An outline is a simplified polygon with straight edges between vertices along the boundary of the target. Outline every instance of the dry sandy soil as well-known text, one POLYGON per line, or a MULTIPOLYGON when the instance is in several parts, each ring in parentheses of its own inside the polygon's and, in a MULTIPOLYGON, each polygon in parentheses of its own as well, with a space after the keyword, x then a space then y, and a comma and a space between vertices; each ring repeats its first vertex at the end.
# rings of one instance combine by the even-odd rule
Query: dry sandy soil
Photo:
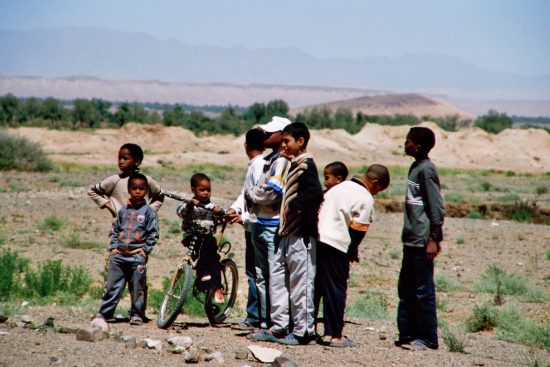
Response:
MULTIPOLYGON (((550 233, 548 226, 499 221, 449 218, 446 223, 446 239, 443 253, 437 262, 436 272, 443 273, 463 286, 463 290, 437 294, 447 304, 438 317, 447 321, 466 342, 466 354, 450 353, 441 339, 439 351, 411 352, 394 347, 392 342, 396 334, 394 318, 397 301, 396 286, 400 263, 400 231, 403 215, 396 213, 379 213, 362 246, 361 261, 352 268, 354 283, 349 292, 349 304, 366 291, 381 291, 388 299, 387 320, 349 319, 344 332, 359 343, 357 348, 336 349, 320 346, 288 347, 266 343, 257 343, 277 349, 301 366, 529 366, 550 364, 550 354, 546 350, 497 340, 493 332, 465 333, 463 325, 473 306, 492 299, 491 295, 472 291, 473 285, 491 264, 526 277, 533 284, 550 292, 550 262, 544 254, 550 250, 550 233)), ((3 247, 18 251, 36 264, 47 259, 62 259, 65 264, 84 266, 100 283, 104 254, 101 243, 105 243, 110 220, 107 212, 98 210, 86 196, 87 184, 101 180, 105 175, 86 172, 67 174, 69 178, 83 184, 76 187, 63 187, 50 179, 51 174, 4 172, 0 175, 0 187, 7 187, 9 183, 23 183, 32 189, 26 192, 0 192, 0 209, 3 220, 0 229, 5 239, 3 247), (63 247, 63 239, 71 231, 78 231, 81 240, 99 243, 101 248, 88 250, 63 247), (66 219, 68 223, 61 232, 42 233, 36 225, 51 214, 66 219)), ((215 162, 245 167, 241 138, 223 137, 198 138, 181 129, 130 125, 120 130, 98 130, 92 133, 66 132, 27 128, 12 131, 40 143, 55 161, 82 164, 108 164, 114 166, 117 147, 128 141, 138 142, 146 151, 145 166, 159 166, 171 162, 176 168, 191 163, 215 162)), ((125 349, 124 343, 110 339, 92 343, 76 341, 74 334, 61 334, 51 330, 37 331, 0 324, 0 366, 169 366, 185 364, 181 355, 144 349, 125 349)), ((476 129, 450 133, 437 130, 439 145, 432 154, 439 167, 484 168, 540 173, 550 171, 550 138, 546 132, 537 130, 505 131, 495 137, 476 129)), ((353 166, 374 163, 407 165, 411 162, 402 156, 402 142, 407 129, 369 125, 357 135, 351 136, 342 131, 315 131, 310 146, 320 166, 340 158, 353 166)), ((212 328, 205 324, 206 318, 190 318, 182 314, 174 327, 166 331, 156 328, 154 321, 138 328, 122 323, 113 325, 113 331, 136 336, 139 340, 148 337, 164 340, 173 335, 187 335, 206 346, 223 353, 227 366, 262 365, 250 357, 246 361, 234 359, 235 352, 245 350, 250 341, 228 327, 212 328)), ((159 213, 163 228, 160 242, 149 263, 149 279, 152 288, 159 288, 163 277, 176 265, 182 252, 178 235, 168 233, 166 223, 176 220, 174 201, 167 201, 159 213)), ((23 311, 39 323, 51 315, 55 316, 55 326, 85 327, 98 305, 97 300, 79 307, 39 306, 31 304, 23 311)), ((246 294, 244 274, 244 251, 242 230, 236 226, 229 229, 241 277, 238 307, 230 321, 237 322, 243 319, 246 294)), ((550 320, 550 302, 526 303, 510 295, 505 302, 518 305, 525 317, 541 322, 550 320)), ((214 194, 221 203, 228 206, 240 190, 242 176, 215 181, 214 194)), ((187 178, 167 175, 160 183, 166 188, 187 187, 187 178)), ((122 309, 129 304, 125 298, 122 309)), ((151 310, 150 318, 157 317, 151 310)))

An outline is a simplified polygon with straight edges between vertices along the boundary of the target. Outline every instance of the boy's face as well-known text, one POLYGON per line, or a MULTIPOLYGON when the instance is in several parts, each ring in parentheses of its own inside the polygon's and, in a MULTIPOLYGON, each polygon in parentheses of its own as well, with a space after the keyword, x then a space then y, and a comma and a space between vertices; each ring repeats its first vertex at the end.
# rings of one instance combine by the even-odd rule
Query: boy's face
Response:
POLYGON ((386 189, 387 187, 386 185, 385 187, 379 184, 378 180, 370 180, 368 187, 369 189, 370 194, 373 196, 377 195, 380 192, 386 189))
POLYGON ((201 202, 208 202, 211 196, 211 182, 208 180, 201 180, 196 183, 196 187, 192 187, 191 189, 193 193, 195 198, 201 202))
POLYGON ((119 169, 123 172, 126 172, 131 171, 137 168, 141 162, 136 161, 132 156, 129 150, 125 148, 119 150, 118 155, 118 165, 119 169))
POLYGON ((303 153, 304 139, 303 137, 296 139, 291 135, 287 133, 283 133, 282 140, 282 145, 284 152, 285 157, 295 157, 303 153))
POLYGON ((137 178, 132 180, 128 188, 128 191, 130 195, 130 198, 132 202, 139 202, 143 201, 148 189, 146 181, 140 178, 137 178))
POLYGON ((414 157, 418 154, 419 150, 419 146, 411 140, 410 135, 407 135, 406 140, 404 146, 404 150, 407 155, 414 157))
POLYGON ((278 132, 269 133, 265 132, 266 136, 266 140, 264 140, 264 147, 272 149, 280 146, 282 142, 282 132, 278 132))
POLYGON ((324 171, 324 184, 327 190, 331 189, 334 186, 342 182, 343 181, 341 176, 335 176, 330 169, 325 168, 324 171))

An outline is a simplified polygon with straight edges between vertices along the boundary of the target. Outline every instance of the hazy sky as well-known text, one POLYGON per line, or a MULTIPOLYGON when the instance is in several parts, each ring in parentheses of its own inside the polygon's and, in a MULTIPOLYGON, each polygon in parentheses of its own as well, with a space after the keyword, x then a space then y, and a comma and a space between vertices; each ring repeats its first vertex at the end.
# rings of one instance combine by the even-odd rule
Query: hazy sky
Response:
POLYGON ((120 0, 0 0, 0 30, 25 30, 72 26, 91 26, 125 31, 146 33, 160 39, 174 38, 186 43, 213 45, 227 47, 238 45, 254 49, 268 47, 296 47, 318 57, 398 56, 409 53, 435 53, 457 56, 483 67, 529 75, 550 74, 550 0, 439 0, 427 1, 403 0, 399 1, 383 0, 310 0, 306 1, 294 0, 263 1, 259 0, 158 0, 152 1, 120 0))

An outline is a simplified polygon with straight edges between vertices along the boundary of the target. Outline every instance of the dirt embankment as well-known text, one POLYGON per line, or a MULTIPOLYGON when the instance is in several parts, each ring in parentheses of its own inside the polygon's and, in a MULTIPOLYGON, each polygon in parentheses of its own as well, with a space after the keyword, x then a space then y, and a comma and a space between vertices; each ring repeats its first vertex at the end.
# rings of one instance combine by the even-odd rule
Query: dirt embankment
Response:
MULTIPOLYGON (((177 127, 167 127, 156 125, 127 124, 122 129, 100 129, 92 131, 61 131, 38 128, 26 128, 10 129, 11 133, 26 137, 40 144, 54 161, 84 164, 112 164, 118 148, 127 141, 140 144, 145 150, 144 166, 157 166, 169 163, 177 167, 198 163, 211 163, 235 165, 242 165, 245 159, 243 147, 244 137, 224 136, 197 137, 187 130, 177 127)), ((432 159, 440 168, 488 169, 521 173, 541 173, 550 172, 550 134, 541 129, 508 129, 498 134, 489 134, 479 128, 470 128, 448 133, 429 121, 421 125, 435 130, 437 143, 431 154, 432 159)), ((389 165, 408 166, 411 160, 403 155, 403 143, 410 126, 387 126, 368 124, 358 133, 353 136, 342 130, 313 130, 308 149, 315 155, 318 166, 323 166, 338 159, 351 166, 368 165, 374 163, 389 165)))

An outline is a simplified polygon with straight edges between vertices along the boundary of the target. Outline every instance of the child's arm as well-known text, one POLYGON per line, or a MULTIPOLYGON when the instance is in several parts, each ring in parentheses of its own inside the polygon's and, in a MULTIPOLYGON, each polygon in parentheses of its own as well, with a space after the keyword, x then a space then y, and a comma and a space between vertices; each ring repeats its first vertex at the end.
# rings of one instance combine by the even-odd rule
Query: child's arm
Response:
POLYGON ((113 175, 91 186, 90 187, 87 194, 101 209, 106 208, 110 211, 114 218, 116 216, 116 212, 109 199, 109 197, 113 191, 116 184, 120 179, 119 175, 113 175))
POLYGON ((146 236, 144 240, 145 244, 144 243, 143 249, 148 256, 151 253, 159 238, 159 223, 157 214, 155 210, 151 208, 147 213, 146 224, 146 236))
POLYGON ((149 192, 148 191, 149 201, 149 206, 153 208, 157 212, 163 204, 164 202, 164 195, 160 186, 155 180, 147 176, 148 180, 149 192))
POLYGON ((302 208, 311 207, 318 207, 323 200, 323 190, 321 186, 315 166, 309 163, 308 166, 303 172, 299 178, 299 187, 294 198, 289 202, 284 214, 285 218, 291 213, 298 215, 302 208))
POLYGON ((245 199, 255 204, 262 205, 270 205, 282 201, 283 189, 287 174, 290 167, 290 162, 284 158, 279 158, 275 163, 265 184, 252 186, 245 192, 245 199))
POLYGON ((116 249, 118 244, 118 240, 121 230, 123 213, 121 209, 117 218, 113 223, 113 227, 111 239, 108 248, 109 251, 112 251, 116 249))
POLYGON ((426 249, 427 255, 430 260, 434 258, 441 252, 440 242, 443 241, 443 235, 442 228, 444 221, 444 217, 445 213, 444 204, 441 194, 439 180, 437 173, 434 169, 428 169, 423 176, 421 186, 423 190, 423 198, 427 205, 425 206, 430 220, 430 234, 427 242, 426 249))
POLYGON ((348 250, 347 255, 348 253, 348 258, 350 262, 359 262, 358 248, 360 244, 363 240, 365 236, 369 226, 366 224, 366 230, 363 226, 363 230, 356 230, 351 227, 348 229, 351 240, 348 250))

